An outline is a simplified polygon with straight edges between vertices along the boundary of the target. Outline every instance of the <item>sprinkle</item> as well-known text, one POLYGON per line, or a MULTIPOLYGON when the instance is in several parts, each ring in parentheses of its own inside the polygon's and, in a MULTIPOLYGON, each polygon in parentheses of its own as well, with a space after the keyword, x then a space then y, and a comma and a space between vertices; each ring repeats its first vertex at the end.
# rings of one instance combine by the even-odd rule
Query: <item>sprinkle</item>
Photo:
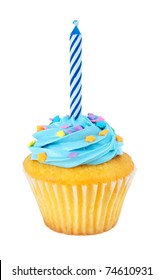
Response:
POLYGON ((51 118, 49 119, 53 122, 59 122, 60 121, 60 117, 58 116, 53 117, 55 118, 51 118))
POLYGON ((36 140, 33 140, 28 143, 28 147, 34 146, 34 145, 36 142, 36 140))
POLYGON ((105 136, 110 132, 108 131, 110 130, 106 129, 104 130, 103 130, 100 132, 99 133, 100 136, 105 136))
POLYGON ((91 113, 88 113, 88 118, 92 120, 95 118, 95 115, 91 113))
POLYGON ((44 130, 48 129, 48 126, 47 125, 43 125, 44 130))
POLYGON ((69 134, 73 133, 73 131, 71 130, 67 130, 66 133, 69 134))
POLYGON ((43 162, 45 162, 47 158, 47 154, 45 153, 42 153, 38 154, 38 161, 43 162))
POLYGON ((77 153, 75 152, 73 152, 69 154, 68 157, 71 158, 75 158, 77 155, 77 153))
POLYGON ((100 117, 98 117, 95 119, 90 121, 94 122, 105 121, 104 118, 100 117))
POLYGON ((99 128, 104 129, 106 127, 106 123, 102 121, 98 121, 100 122, 96 122, 96 124, 99 128))
POLYGON ((95 120, 98 121, 96 120, 100 121, 104 121, 104 118, 100 116, 95 120))
POLYGON ((64 131, 62 130, 59 131, 55 134, 59 137, 64 137, 66 135, 64 131))
POLYGON ((39 125, 38 127, 37 125, 37 132, 44 130, 45 130, 44 126, 43 125, 39 125))
POLYGON ((117 135, 116 136, 116 140, 119 142, 123 142, 123 138, 121 136, 117 135))
POLYGON ((74 128, 75 131, 78 131, 83 129, 83 127, 79 125, 76 125, 74 128))
POLYGON ((65 129, 69 127, 71 125, 63 125, 65 126, 61 126, 61 128, 65 129))
POLYGON ((95 141, 97 139, 92 135, 88 136, 86 136, 85 139, 86 142, 90 142, 90 143, 95 141))
POLYGON ((104 117, 103 119, 100 115, 99 117, 91 121, 94 122, 104 121, 104 117))

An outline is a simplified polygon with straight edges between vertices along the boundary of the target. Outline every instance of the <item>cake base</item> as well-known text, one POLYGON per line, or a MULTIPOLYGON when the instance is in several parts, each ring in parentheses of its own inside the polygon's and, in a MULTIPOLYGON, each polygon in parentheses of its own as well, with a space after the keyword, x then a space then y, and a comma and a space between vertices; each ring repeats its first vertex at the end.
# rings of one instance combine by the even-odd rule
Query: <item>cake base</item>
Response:
MULTIPOLYGON (((45 180, 32 177, 26 169, 26 164, 25 169, 26 175, 37 202, 45 224, 51 229, 57 232, 74 235, 87 235, 98 234, 109 230, 115 226, 119 218, 125 197, 134 175, 134 166, 130 158, 130 165, 132 167, 129 173, 122 177, 117 179, 100 182, 101 177, 105 178, 107 174, 100 175, 99 171, 103 170, 101 166, 93 166, 96 173, 97 171, 99 180, 90 182, 90 178, 84 177, 83 176, 81 182, 76 174, 78 179, 76 184, 71 182, 68 177, 64 176, 64 182, 58 181, 56 176, 54 180, 45 180)), ((112 177, 108 168, 108 178, 112 177)), ((123 166, 123 170, 129 169, 123 166)), ((120 162, 123 161, 121 157, 120 162)), ((37 162, 35 163, 38 164, 43 166, 37 162)), ((96 177, 94 172, 94 177, 96 177)))

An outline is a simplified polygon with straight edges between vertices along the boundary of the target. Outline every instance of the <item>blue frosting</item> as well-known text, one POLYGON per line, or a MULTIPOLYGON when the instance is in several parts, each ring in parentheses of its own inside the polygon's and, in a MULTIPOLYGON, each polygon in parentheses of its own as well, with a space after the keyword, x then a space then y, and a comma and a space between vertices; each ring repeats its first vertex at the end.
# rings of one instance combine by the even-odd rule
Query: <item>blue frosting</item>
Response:
POLYGON ((44 153, 46 154, 46 159, 42 164, 48 164, 68 168, 73 167, 84 164, 93 165, 101 164, 110 160, 116 156, 122 154, 121 146, 123 145, 123 142, 117 141, 116 138, 116 134, 112 127, 100 117, 96 116, 92 114, 88 114, 88 117, 81 115, 76 120, 72 117, 66 116, 62 118, 57 117, 53 118, 51 123, 47 126, 43 126, 43 130, 40 131, 33 134, 33 136, 37 141, 29 147, 32 154, 31 159, 34 160, 38 160, 38 155, 44 153), (100 132, 104 131, 105 129, 106 135, 99 135, 100 132), (90 135, 91 141, 86 138, 90 135))

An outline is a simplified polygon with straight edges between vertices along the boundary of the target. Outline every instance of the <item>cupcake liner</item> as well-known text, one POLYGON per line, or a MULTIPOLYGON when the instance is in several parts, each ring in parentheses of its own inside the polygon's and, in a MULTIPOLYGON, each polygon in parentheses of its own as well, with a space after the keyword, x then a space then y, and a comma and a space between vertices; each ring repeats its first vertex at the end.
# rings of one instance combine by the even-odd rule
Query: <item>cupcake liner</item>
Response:
POLYGON ((135 172, 133 171, 131 174, 125 177, 111 182, 94 184, 84 185, 59 185, 46 181, 34 179, 26 173, 26 175, 37 202, 45 223, 48 227, 55 231, 67 234, 80 235, 97 234, 108 230, 115 226, 118 220, 125 197, 132 180, 135 172))

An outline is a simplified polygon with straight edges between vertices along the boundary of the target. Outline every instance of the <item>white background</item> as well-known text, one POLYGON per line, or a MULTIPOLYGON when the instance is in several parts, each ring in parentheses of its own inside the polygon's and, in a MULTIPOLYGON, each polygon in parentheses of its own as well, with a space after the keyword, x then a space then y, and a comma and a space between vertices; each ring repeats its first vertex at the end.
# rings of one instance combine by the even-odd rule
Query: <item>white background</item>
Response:
MULTIPOLYGON (((75 279, 116 279, 105 275, 104 266, 143 266, 152 267, 154 276, 117 276, 117 279, 163 279, 162 263, 163 253, 163 190, 162 165, 163 150, 162 101, 161 97, 163 93, 163 2, 155 0, 119 1, 92 0, 86 1, 63 0, 59 1, 25 0, 6 1, 0 0, 0 125, 1 129, 0 146, 0 164, 1 168, 0 195, 0 257, 2 261, 3 279, 27 279, 27 277, 11 276, 11 269, 18 265, 23 267, 36 266, 41 268, 54 266, 60 268, 70 265, 74 268, 91 268, 102 269, 103 273, 95 277, 75 277, 75 279), (62 116, 69 112, 69 35, 73 28, 72 22, 75 18, 79 20, 79 28, 83 37, 83 114, 90 112, 101 115, 109 122, 124 139, 124 148, 132 157, 137 167, 137 173, 126 198, 119 222, 116 227, 109 232, 93 236, 68 236, 56 233, 45 227, 32 193, 24 175, 22 165, 23 160, 28 154, 27 143, 31 140, 31 136, 38 124, 49 124, 49 118, 58 114, 62 116)), ((39 276, 35 279, 53 279, 50 276, 46 278, 39 276)), ((54 279, 66 278, 62 276, 54 279)))

